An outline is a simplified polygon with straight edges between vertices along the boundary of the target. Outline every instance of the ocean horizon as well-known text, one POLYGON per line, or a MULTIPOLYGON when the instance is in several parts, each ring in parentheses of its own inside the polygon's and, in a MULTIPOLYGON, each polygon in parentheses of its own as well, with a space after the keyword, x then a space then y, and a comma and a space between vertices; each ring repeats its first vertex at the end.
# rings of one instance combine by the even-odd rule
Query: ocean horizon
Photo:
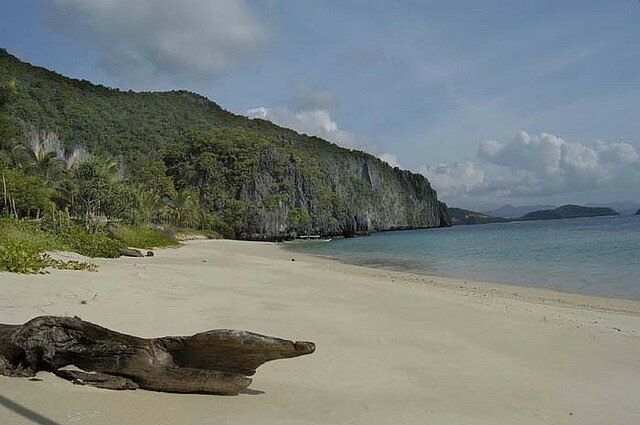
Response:
POLYGON ((328 257, 352 264, 413 273, 540 288, 604 297, 640 300, 640 216, 617 216, 485 224, 481 225, 464 225, 445 228, 393 231, 376 233, 366 237, 340 238, 329 241, 303 241, 287 244, 287 250, 328 257))

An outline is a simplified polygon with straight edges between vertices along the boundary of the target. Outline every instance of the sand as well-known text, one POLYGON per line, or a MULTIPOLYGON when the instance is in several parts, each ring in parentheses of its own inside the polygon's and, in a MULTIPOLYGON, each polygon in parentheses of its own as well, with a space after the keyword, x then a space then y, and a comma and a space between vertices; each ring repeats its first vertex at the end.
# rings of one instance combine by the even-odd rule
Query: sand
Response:
POLYGON ((640 302, 611 300, 538 290, 413 275, 352 266, 287 251, 275 244, 229 241, 189 241, 181 248, 156 251, 156 257, 97 260, 99 272, 53 271, 47 276, 0 274, 0 323, 21 323, 39 314, 76 315, 116 330, 147 337, 188 334, 215 328, 239 328, 286 338, 316 341, 318 350, 310 356, 269 363, 260 368, 249 391, 234 397, 153 393, 141 390, 120 392, 77 386, 44 372, 37 374, 41 381, 0 377, 0 424, 304 424, 640 424, 640 302))

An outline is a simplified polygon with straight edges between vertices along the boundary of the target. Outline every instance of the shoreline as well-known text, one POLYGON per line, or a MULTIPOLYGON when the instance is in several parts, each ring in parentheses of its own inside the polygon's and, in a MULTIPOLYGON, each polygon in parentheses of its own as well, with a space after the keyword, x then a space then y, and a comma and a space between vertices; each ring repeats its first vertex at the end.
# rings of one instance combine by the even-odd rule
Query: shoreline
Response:
POLYGON ((318 347, 313 355, 270 363, 259 368, 248 391, 235 397, 131 391, 113 391, 75 385, 45 372, 37 374, 38 381, 0 376, 0 423, 30 424, 36 416, 54 423, 96 424, 125 423, 133 425, 189 423, 196 424, 327 424, 386 425, 390 423, 429 423, 518 425, 575 424, 597 425, 608 423, 636 425, 640 420, 640 317, 637 303, 585 297, 524 288, 422 276, 346 264, 285 250, 281 244, 218 240, 187 241, 181 248, 158 249, 152 258, 93 259, 99 266, 98 272, 52 270, 51 275, 17 275, 0 272, 0 323, 18 324, 40 315, 77 316, 113 330, 143 337, 192 334, 212 329, 241 329, 282 338, 313 341, 318 347))
POLYGON ((300 252, 282 245, 290 242, 276 243, 282 251, 318 264, 332 264, 336 267, 342 267, 345 271, 361 269, 370 270, 372 274, 382 279, 389 278, 408 283, 418 283, 434 287, 450 289, 456 291, 471 292, 481 296, 489 293, 507 299, 514 299, 528 302, 591 309, 595 310, 640 315, 640 300, 592 295, 563 291, 559 289, 528 286, 524 284, 506 283, 464 279, 439 275, 424 274, 408 271, 395 270, 367 265, 357 264, 327 255, 300 252))

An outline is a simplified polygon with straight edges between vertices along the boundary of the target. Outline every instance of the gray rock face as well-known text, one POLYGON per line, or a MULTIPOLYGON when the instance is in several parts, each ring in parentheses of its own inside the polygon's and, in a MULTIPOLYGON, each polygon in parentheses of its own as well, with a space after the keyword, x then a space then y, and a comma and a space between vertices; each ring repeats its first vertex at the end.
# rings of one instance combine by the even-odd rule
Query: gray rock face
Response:
POLYGON ((322 162, 320 176, 312 178, 304 174, 293 156, 289 157, 284 174, 277 172, 277 152, 268 150, 262 154, 257 177, 243 186, 240 197, 244 202, 259 206, 245 215, 246 231, 239 236, 244 239, 265 240, 277 240, 303 234, 318 234, 326 236, 342 235, 346 236, 386 230, 451 226, 451 221, 446 204, 438 201, 436 192, 431 187, 427 179, 421 175, 391 167, 377 158, 365 153, 353 151, 347 153, 343 151, 338 155, 322 162), (289 202, 281 202, 275 207, 268 207, 266 201, 277 185, 285 182, 292 183, 294 196, 289 202), (306 211, 311 219, 309 225, 303 229, 292 229, 290 217, 293 208, 306 211))

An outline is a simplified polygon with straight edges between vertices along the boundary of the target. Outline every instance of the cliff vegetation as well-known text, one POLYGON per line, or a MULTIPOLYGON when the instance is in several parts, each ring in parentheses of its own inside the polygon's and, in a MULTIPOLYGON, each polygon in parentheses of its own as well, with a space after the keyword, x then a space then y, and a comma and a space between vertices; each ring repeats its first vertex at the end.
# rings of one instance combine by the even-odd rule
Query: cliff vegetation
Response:
POLYGON ((395 168, 368 153, 343 148, 318 138, 300 134, 267 121, 234 115, 200 95, 184 91, 138 93, 110 88, 66 77, 24 62, 0 49, 0 213, 13 219, 38 223, 54 222, 54 217, 66 217, 70 225, 92 234, 102 233, 124 245, 123 234, 135 242, 149 237, 150 228, 155 232, 152 240, 170 229, 196 229, 209 235, 258 240, 277 240, 309 234, 350 236, 379 230, 447 226, 451 224, 447 206, 438 201, 436 193, 424 176, 395 168), (115 232, 116 226, 128 226, 126 231, 115 232))

